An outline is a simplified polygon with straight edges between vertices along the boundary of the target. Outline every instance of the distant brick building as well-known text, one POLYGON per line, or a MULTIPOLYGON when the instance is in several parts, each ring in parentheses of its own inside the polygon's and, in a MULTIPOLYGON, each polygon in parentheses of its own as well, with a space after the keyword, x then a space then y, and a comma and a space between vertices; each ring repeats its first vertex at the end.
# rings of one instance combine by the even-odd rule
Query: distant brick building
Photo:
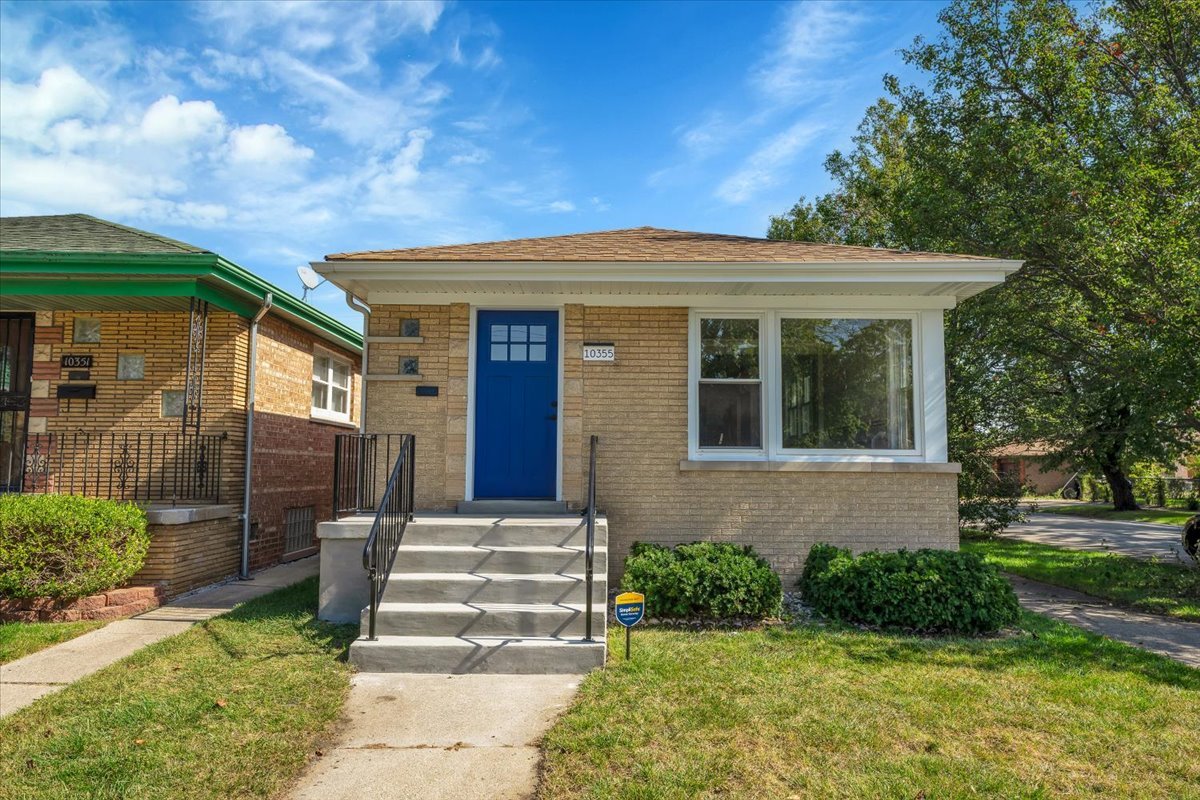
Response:
POLYGON ((152 548, 138 581, 165 581, 171 595, 249 569, 316 552, 314 524, 331 513, 333 434, 357 426, 362 335, 212 252, 164 237, 82 215, 0 219, 0 491, 56 491, 133 500, 147 507, 152 525, 152 548), (254 374, 252 469, 246 563, 242 555, 246 452, 252 370, 254 374))

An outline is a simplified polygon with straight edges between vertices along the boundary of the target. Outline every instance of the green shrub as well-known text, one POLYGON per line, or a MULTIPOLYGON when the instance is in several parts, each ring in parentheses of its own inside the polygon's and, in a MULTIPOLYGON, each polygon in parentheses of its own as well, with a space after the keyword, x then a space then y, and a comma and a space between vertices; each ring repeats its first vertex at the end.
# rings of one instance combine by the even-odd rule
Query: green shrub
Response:
POLYGON ((673 549, 646 543, 635 544, 625 566, 621 589, 640 592, 646 596, 646 615, 651 618, 722 619, 770 617, 779 614, 782 595, 781 581, 766 560, 760 557, 749 546, 743 547, 729 543, 696 542, 677 546, 673 549))
POLYGON ((123 584, 142 567, 149 545, 145 513, 133 504, 64 495, 28 495, 0 494, 0 596, 15 598, 49 597, 66 600, 98 593, 123 584))
POLYGON ((893 552, 870 551, 854 558, 850 551, 819 543, 810 550, 800 581, 800 588, 806 602, 826 616, 848 622, 921 632, 975 634, 991 631, 1016 623, 1020 609, 1014 592, 1007 581, 975 554, 931 549, 893 552))

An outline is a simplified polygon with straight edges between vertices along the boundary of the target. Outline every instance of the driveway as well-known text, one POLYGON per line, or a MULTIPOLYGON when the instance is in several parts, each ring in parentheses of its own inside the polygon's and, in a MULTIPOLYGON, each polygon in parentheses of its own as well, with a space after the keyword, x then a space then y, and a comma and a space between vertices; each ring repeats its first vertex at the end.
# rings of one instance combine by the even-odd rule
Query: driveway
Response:
POLYGON ((1182 527, 1173 525, 1097 519, 1049 513, 1030 514, 1027 522, 1011 526, 1004 531, 1003 536, 1070 549, 1106 551, 1149 560, 1160 560, 1192 564, 1194 560, 1183 550, 1180 540, 1182 527))

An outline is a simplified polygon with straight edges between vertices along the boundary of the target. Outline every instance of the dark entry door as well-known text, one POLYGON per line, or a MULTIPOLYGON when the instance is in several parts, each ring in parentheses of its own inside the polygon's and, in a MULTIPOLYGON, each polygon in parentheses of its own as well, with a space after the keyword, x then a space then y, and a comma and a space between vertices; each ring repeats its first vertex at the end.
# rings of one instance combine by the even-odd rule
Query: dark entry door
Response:
POLYGON ((476 339, 474 497, 478 499, 508 498, 521 499, 554 499, 556 495, 558 344, 558 313, 554 311, 479 311, 476 339))
POLYGON ((30 314, 0 313, 0 492, 21 490, 24 465, 31 383, 34 316, 30 314))

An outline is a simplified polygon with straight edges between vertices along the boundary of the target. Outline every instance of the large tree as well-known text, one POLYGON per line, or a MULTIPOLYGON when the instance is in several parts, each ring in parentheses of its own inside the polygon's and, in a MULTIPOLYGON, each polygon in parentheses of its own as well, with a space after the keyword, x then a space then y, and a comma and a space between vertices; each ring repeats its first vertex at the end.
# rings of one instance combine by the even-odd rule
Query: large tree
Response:
POLYGON ((1024 258, 1025 266, 1001 287, 965 302, 949 316, 947 325, 952 439, 958 458, 980 458, 980 448, 1000 440, 1043 441, 1057 450, 1061 461, 1099 472, 1110 484, 1116 508, 1137 507, 1125 475, 1135 460, 1174 461, 1200 434, 1200 45, 1200 0, 1115 0, 1084 11, 1061 0, 958 0, 941 12, 942 36, 935 42, 916 41, 904 57, 928 76, 924 84, 904 86, 889 75, 884 82, 890 96, 868 110, 850 153, 833 153, 825 163, 836 184, 834 191, 772 220, 769 236, 1024 258))

